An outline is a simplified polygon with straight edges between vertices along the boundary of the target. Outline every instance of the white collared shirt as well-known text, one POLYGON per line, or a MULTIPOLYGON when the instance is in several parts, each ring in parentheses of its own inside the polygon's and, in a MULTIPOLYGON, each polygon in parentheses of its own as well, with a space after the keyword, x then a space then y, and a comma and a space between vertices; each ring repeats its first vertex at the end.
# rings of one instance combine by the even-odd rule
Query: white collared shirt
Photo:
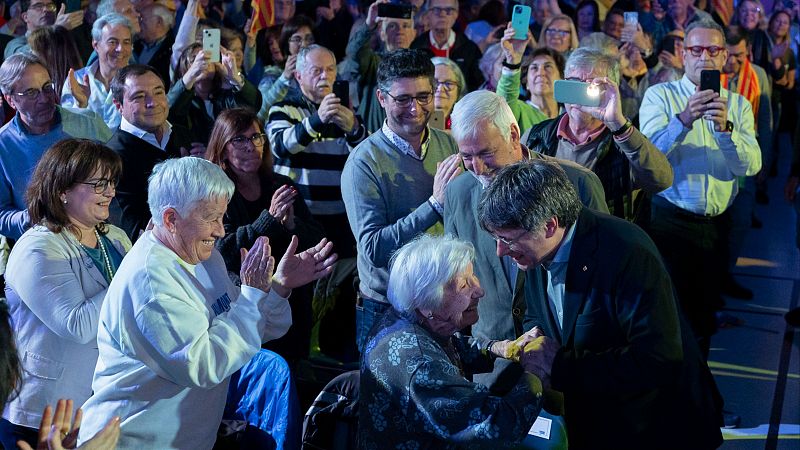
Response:
POLYGON ((84 76, 88 74, 88 80, 91 92, 87 102, 86 108, 80 108, 76 99, 74 96, 68 78, 63 84, 61 96, 61 106, 67 108, 79 111, 84 109, 88 109, 101 116, 111 130, 115 129, 120 125, 121 115, 118 109, 114 104, 111 89, 106 87, 100 80, 96 78, 96 74, 99 69, 99 63, 96 61, 90 65, 75 71, 75 76, 78 82, 82 84, 84 76))
POLYGON ((130 123, 123 117, 119 126, 120 129, 129 133, 162 150, 165 150, 171 135, 172 125, 167 121, 164 122, 164 132, 160 143, 154 134, 143 130, 130 123))
POLYGON ((422 161, 424 159, 428 149, 430 141, 430 130, 426 127, 424 132, 425 137, 420 146, 420 154, 418 155, 411 144, 391 130, 386 119, 382 127, 382 131, 389 139, 389 140, 403 152, 416 159, 422 161))

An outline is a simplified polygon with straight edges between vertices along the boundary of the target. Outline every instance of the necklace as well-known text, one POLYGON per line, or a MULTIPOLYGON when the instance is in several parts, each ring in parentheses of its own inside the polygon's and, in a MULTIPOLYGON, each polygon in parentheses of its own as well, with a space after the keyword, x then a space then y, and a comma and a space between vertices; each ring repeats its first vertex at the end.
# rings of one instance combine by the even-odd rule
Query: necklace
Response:
MULTIPOLYGON (((114 276, 114 272, 109 255, 106 247, 97 229, 95 227, 94 231, 101 253, 106 271, 105 277, 109 283, 114 276)), ((84 244, 79 242, 81 246, 88 250, 88 248, 84 244)))

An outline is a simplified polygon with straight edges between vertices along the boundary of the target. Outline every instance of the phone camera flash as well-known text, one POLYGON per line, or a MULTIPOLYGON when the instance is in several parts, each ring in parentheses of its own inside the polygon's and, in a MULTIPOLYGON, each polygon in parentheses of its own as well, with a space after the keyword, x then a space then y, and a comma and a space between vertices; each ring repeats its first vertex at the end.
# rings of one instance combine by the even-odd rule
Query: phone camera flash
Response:
POLYGON ((600 90, 598 86, 592 84, 587 87, 587 95, 591 96, 592 97, 596 97, 600 94, 600 90))

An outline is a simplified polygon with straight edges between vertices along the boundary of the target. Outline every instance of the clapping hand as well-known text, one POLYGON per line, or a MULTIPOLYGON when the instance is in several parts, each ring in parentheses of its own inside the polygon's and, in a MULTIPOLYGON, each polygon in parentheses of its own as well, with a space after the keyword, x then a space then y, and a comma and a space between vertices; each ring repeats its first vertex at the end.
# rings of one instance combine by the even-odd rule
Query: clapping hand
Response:
POLYGON ((91 95, 91 90, 88 73, 85 73, 81 81, 77 80, 77 78, 74 69, 70 68, 68 74, 68 80, 71 92, 77 103, 79 108, 86 108, 88 105, 88 100, 91 95))
POLYGON ((271 254, 271 250, 268 237, 260 236, 255 242, 249 251, 244 248, 240 249, 241 255, 241 261, 240 278, 243 285, 249 286, 266 292, 270 291, 273 281, 273 272, 275 265, 275 261, 271 254))
MULTIPOLYGON (((72 400, 59 399, 56 405, 55 415, 50 405, 46 406, 40 422, 37 446, 36 450, 59 450, 76 448, 78 434, 82 418, 82 411, 78 408, 73 418, 72 414, 73 404, 72 400)), ((120 435, 120 417, 113 417, 101 431, 78 448, 82 450, 114 450, 120 435)), ((26 442, 18 440, 17 444, 21 450, 33 450, 26 442)))
POLYGON ((324 238, 316 245, 302 252, 295 254, 299 241, 297 236, 293 236, 290 244, 280 261, 275 271, 273 284, 277 294, 283 297, 287 297, 293 288, 299 287, 328 275, 333 269, 333 265, 337 258, 336 254, 332 253, 333 244, 324 238))
POLYGON ((272 216, 279 220, 286 229, 291 231, 295 228, 294 217, 293 204, 298 194, 297 188, 289 185, 283 185, 276 190, 272 197, 269 212, 272 216))

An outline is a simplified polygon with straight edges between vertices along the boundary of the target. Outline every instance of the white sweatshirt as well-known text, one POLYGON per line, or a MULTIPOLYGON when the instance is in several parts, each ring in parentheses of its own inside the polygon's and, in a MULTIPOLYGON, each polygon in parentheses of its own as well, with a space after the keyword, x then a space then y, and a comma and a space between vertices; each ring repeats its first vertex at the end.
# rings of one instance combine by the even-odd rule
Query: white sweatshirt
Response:
POLYGON ((166 247, 150 232, 145 232, 126 256, 112 282, 101 311, 98 332, 99 355, 92 385, 94 393, 83 406, 84 416, 79 439, 81 443, 92 437, 115 415, 120 416, 122 432, 117 449, 212 449, 226 400, 229 377, 255 355, 262 343, 283 336, 291 325, 291 311, 288 301, 273 292, 268 293, 245 285, 240 290, 230 281, 221 255, 215 249, 209 259, 196 265, 188 264, 166 247))

